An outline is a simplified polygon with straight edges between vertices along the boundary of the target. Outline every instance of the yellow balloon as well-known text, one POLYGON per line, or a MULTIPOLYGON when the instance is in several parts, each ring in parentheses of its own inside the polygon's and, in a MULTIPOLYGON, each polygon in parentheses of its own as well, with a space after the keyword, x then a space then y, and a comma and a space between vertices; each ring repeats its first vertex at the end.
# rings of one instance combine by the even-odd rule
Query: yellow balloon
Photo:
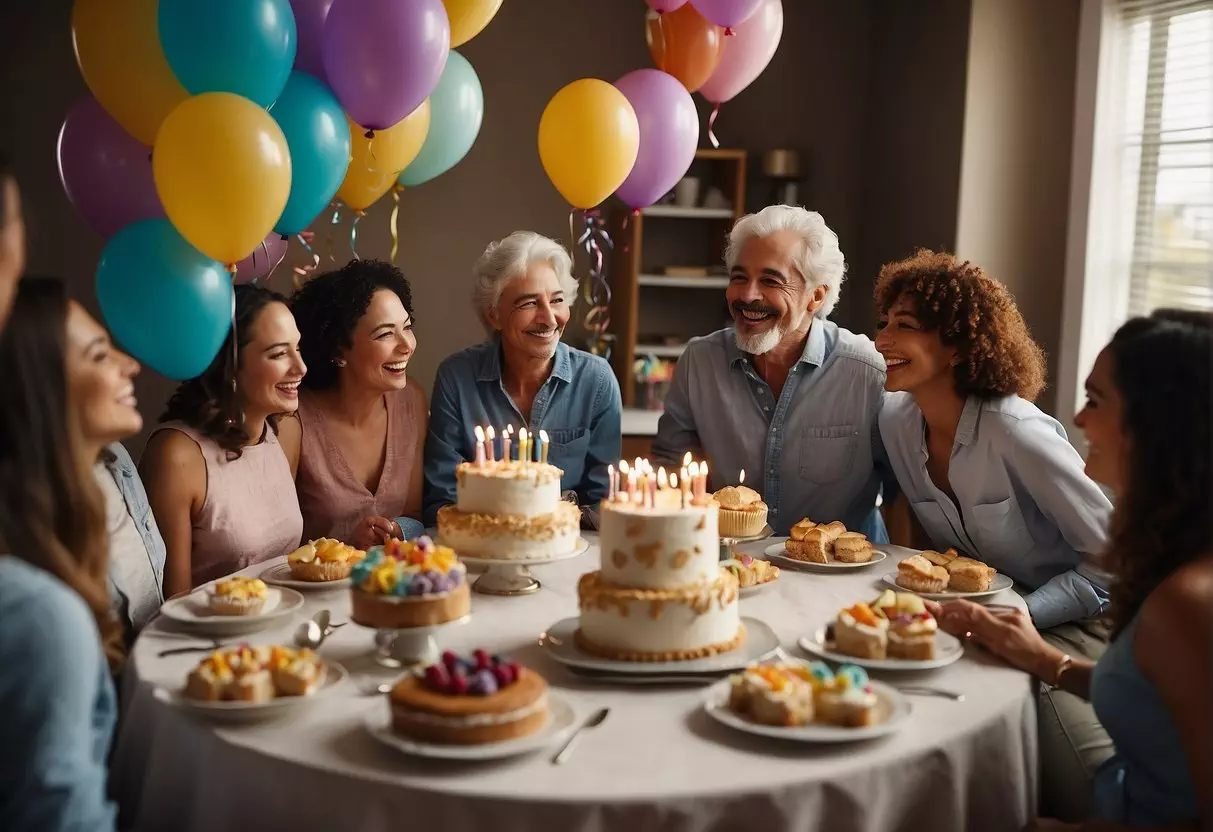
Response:
POLYGON ((189 96, 168 65, 161 46, 158 31, 158 0, 75 0, 71 21, 74 47, 79 67, 87 85, 101 106, 134 137, 149 147, 154 144, 157 131, 168 114, 189 96))
POLYGON ((546 106, 539 125, 538 146, 542 164, 552 182, 569 204, 576 208, 587 209, 597 206, 621 185, 630 173, 638 155, 640 131, 635 112, 622 92, 607 82, 596 79, 580 79, 561 89, 546 106))
POLYGON ((364 210, 389 191, 401 172, 415 159, 425 141, 430 125, 430 102, 428 97, 419 107, 399 122, 386 130, 376 131, 368 138, 366 129, 350 119, 351 143, 351 160, 344 180, 336 196, 353 210, 364 210))
POLYGON ((252 253, 277 223, 285 207, 291 186, 291 160, 284 133, 267 111, 250 100, 231 93, 213 92, 189 98, 170 113, 159 131, 152 158, 155 187, 169 219, 186 240, 203 253, 225 264, 234 264, 252 253))
POLYGON ((483 30, 499 10, 503 0, 443 0, 449 19, 451 35, 451 48, 455 48, 469 41, 483 30))

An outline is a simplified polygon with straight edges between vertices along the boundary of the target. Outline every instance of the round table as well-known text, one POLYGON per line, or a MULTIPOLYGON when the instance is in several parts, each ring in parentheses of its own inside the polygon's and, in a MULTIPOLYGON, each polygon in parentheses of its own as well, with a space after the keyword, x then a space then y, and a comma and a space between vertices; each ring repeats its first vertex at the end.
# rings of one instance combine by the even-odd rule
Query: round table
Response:
MULTIPOLYGON (((357 679, 372 668, 373 632, 353 624, 339 629, 320 647, 322 656, 348 666, 354 678, 322 701, 275 721, 245 725, 216 724, 180 711, 154 694, 157 686, 176 690, 202 654, 158 658, 160 650, 196 641, 155 621, 137 641, 123 687, 125 704, 112 764, 112 780, 124 810, 123 823, 141 830, 244 830, 286 829, 397 830, 405 828, 456 830, 780 830, 1019 829, 1034 813, 1036 797, 1036 721, 1032 680, 969 646, 960 662, 930 673, 874 673, 885 682, 937 686, 965 694, 964 702, 912 696, 913 712, 902 729, 887 738, 845 745, 798 744, 740 733, 712 721, 701 709, 704 687, 625 686, 579 677, 544 654, 536 639, 551 623, 577 614, 576 579, 600 562, 596 539, 587 553, 576 559, 534 568, 544 589, 527 597, 473 596, 473 620, 440 636, 440 646, 464 652, 479 646, 510 655, 542 673, 583 719, 601 705, 611 706, 605 724, 587 733, 569 763, 556 767, 549 761, 554 750, 495 762, 455 763, 406 756, 375 741, 362 726, 368 711, 387 708, 383 696, 363 694, 357 679)), ((790 653, 801 655, 795 641, 830 618, 843 605, 873 598, 883 586, 879 580, 911 551, 886 546, 888 560, 864 569, 826 574, 784 568, 777 586, 741 601, 743 614, 767 621, 790 653)), ((349 618, 347 592, 309 593, 300 614, 247 638, 254 643, 288 642, 303 617, 328 607, 337 623, 349 618)), ((1021 598, 1009 590, 989 600, 1022 606, 1021 598)), ((738 547, 758 555, 772 540, 738 547)))

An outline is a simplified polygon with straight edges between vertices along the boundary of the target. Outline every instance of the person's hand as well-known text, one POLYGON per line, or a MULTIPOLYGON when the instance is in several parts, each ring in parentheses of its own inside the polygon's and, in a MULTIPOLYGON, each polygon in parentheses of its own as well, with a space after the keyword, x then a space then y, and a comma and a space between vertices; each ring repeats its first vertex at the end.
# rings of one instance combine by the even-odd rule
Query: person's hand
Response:
POLYGON ((1062 657, 1061 651, 1045 642, 1026 613, 1017 609, 994 612, 981 605, 961 600, 940 605, 936 618, 944 631, 960 638, 965 638, 997 655, 1012 665, 1050 683, 1062 657))
POLYGON ((1024 832, 1080 832, 1083 828, 1082 824, 1074 824, 1048 818, 1036 818, 1024 827, 1024 832))
POLYGON ((399 536, 399 529, 393 520, 377 516, 370 516, 363 519, 356 528, 353 534, 353 544, 357 549, 366 550, 374 546, 382 544, 388 540, 399 536))

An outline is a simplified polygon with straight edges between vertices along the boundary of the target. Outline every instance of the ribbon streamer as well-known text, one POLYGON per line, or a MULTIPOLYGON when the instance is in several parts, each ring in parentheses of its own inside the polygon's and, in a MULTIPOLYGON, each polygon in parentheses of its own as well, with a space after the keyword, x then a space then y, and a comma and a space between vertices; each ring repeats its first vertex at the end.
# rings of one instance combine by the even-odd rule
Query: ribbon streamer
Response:
MULTIPOLYGON (((280 239, 288 243, 288 247, 284 248, 282 256, 279 259, 271 268, 264 278, 267 283, 271 282, 274 275, 278 269, 286 259, 287 252, 289 249, 289 237, 283 235, 280 239)), ((268 257, 268 249, 265 250, 268 257)), ((262 246, 265 248, 263 240, 262 246)))
POLYGON ((310 266, 298 266, 294 267, 293 285, 296 290, 301 288, 306 278, 318 269, 321 257, 311 248, 310 241, 314 236, 314 232, 306 231, 297 234, 297 238, 304 247, 313 262, 310 266))
POLYGON ((398 223, 400 204, 400 194, 404 188, 398 184, 394 184, 391 190, 393 205, 390 217, 390 234, 392 242, 390 253, 390 263, 394 265, 396 261, 399 246, 398 223))
POLYGON ((720 103, 716 103, 713 108, 708 120, 708 137, 714 149, 719 149, 720 144, 714 133, 714 125, 720 109, 720 103))
POLYGON ((361 210, 354 211, 354 218, 351 225, 349 241, 351 252, 355 260, 362 260, 357 251, 357 234, 359 221, 365 216, 365 212, 361 210))
POLYGON ((576 244, 583 247, 589 261, 589 280, 583 282, 583 297, 589 308, 583 320, 583 328, 587 331, 589 351, 609 359, 613 336, 606 334, 610 324, 610 306, 612 294, 605 270, 605 249, 613 250, 613 242, 606 228, 606 223, 598 209, 585 212, 583 231, 576 244))
POLYGON ((335 201, 331 204, 334 209, 329 224, 326 243, 327 247, 327 255, 330 262, 335 262, 335 258, 333 252, 333 239, 335 228, 340 222, 341 202, 335 201))

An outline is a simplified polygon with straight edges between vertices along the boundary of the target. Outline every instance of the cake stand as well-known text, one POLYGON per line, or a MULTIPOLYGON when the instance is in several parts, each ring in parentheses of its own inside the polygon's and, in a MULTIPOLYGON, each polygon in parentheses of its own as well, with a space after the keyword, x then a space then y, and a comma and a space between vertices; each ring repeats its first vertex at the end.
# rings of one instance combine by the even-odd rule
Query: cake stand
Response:
POLYGON ((459 618, 439 624, 427 626, 395 629, 389 628, 376 629, 374 639, 375 647, 374 662, 381 667, 392 669, 428 665, 437 661, 440 654, 435 636, 445 630, 468 623, 472 617, 470 613, 459 618))
POLYGON ((748 543, 763 540, 772 536, 774 531, 768 523, 759 534, 753 536, 743 537, 720 537, 720 560, 727 560, 733 556, 732 548, 736 545, 742 543, 748 543))
POLYGON ((487 571, 482 574, 471 587, 473 591, 484 594, 500 596, 516 596, 527 595, 537 592, 541 587, 540 583, 529 570, 529 566, 548 564, 565 560, 580 556, 588 550, 590 544, 584 538, 580 538, 575 549, 567 553, 559 555, 528 558, 512 558, 508 560, 476 557, 460 555, 460 560, 469 565, 487 567, 487 571))

